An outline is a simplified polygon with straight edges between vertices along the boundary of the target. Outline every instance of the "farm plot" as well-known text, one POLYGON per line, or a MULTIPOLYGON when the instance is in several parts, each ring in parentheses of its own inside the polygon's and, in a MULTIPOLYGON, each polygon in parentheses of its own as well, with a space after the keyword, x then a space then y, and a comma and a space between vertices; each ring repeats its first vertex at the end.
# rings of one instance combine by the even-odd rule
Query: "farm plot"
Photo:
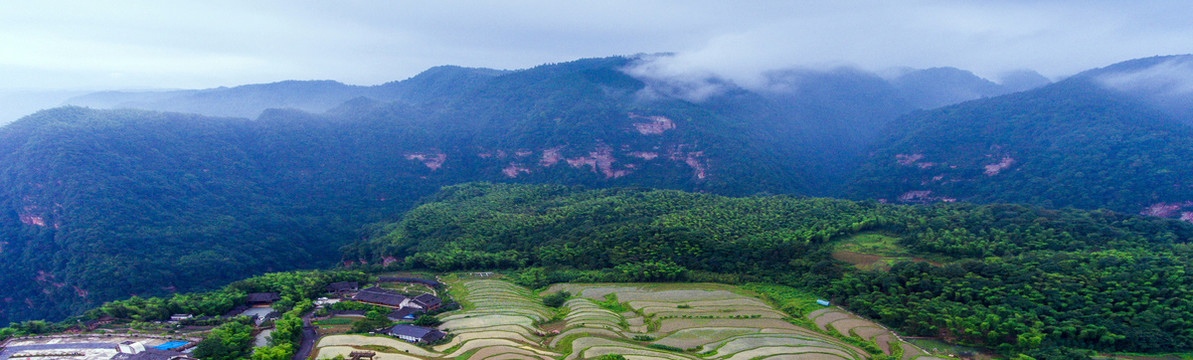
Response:
POLYGON ((608 354, 616 354, 626 356, 632 355, 663 359, 678 360, 690 360, 696 357, 689 355, 651 349, 638 345, 630 343, 595 337, 583 337, 572 342, 572 353, 567 356, 564 360, 585 359, 596 358, 608 354))
MULTIPOLYGON (((615 300, 632 311, 620 315, 629 323, 627 314, 640 315, 651 331, 641 335, 657 339, 645 344, 631 339, 637 334, 625 331, 620 339, 608 333, 574 331, 562 334, 572 338, 570 358, 591 358, 607 354, 617 354, 636 360, 669 360, 688 359, 699 356, 719 360, 746 360, 781 355, 792 357, 815 359, 865 359, 871 357, 865 351, 830 336, 796 326, 787 320, 788 315, 738 289, 716 284, 695 284, 590 285, 568 284, 552 286, 547 292, 566 290, 580 297, 568 301, 568 317, 592 319, 578 314, 599 307, 594 301, 615 300), (665 349, 691 349, 687 351, 670 351, 665 349)), ((553 339, 552 347, 566 342, 553 339)))
POLYGON ((625 320, 622 316, 609 310, 601 308, 590 300, 583 298, 577 298, 566 301, 564 307, 568 312, 564 319, 568 327, 578 326, 583 327, 595 327, 611 329, 619 329, 621 323, 625 320))
POLYGON ((876 342, 884 353, 903 349, 903 360, 928 360, 918 349, 905 347, 896 335, 878 325, 836 308, 816 309, 807 316, 821 331, 796 326, 787 314, 754 297, 752 292, 726 285, 710 284, 556 284, 541 294, 565 290, 577 295, 557 309, 546 308, 540 297, 526 289, 504 281, 490 279, 446 281, 457 300, 470 306, 440 317, 443 323, 439 328, 454 336, 448 342, 429 349, 386 337, 339 335, 325 337, 319 343, 319 358, 326 358, 356 350, 379 349, 378 360, 580 360, 615 354, 630 360, 857 360, 870 358, 871 354, 828 333, 835 332, 876 342))
POLYGON ((903 351, 903 360, 909 360, 925 353, 913 345, 899 340, 894 333, 873 322, 861 318, 838 308, 825 308, 808 313, 807 318, 813 321, 817 326, 826 331, 834 331, 845 336, 855 337, 874 342, 884 354, 891 354, 893 349, 898 348, 903 351))
POLYGON ((443 322, 439 328, 456 335, 449 343, 437 346, 435 351, 444 352, 440 357, 453 358, 464 357, 477 360, 498 356, 506 358, 538 358, 549 359, 563 355, 541 348, 541 333, 534 324, 550 319, 553 312, 541 304, 541 300, 529 290, 504 281, 484 279, 463 281, 451 284, 463 289, 463 299, 474 306, 469 310, 458 312, 442 318, 443 322))
POLYGON ((730 356, 725 360, 748 360, 769 355, 780 354, 784 355, 791 354, 804 356, 805 355, 815 355, 802 358, 822 360, 842 360, 859 359, 852 355, 838 350, 810 347, 801 347, 797 348, 787 347, 767 347, 748 350, 730 356))
POLYGON ((483 331, 477 331, 460 333, 455 335, 450 342, 435 347, 435 351, 444 351, 452 348, 465 342, 477 339, 504 339, 524 343, 535 343, 535 340, 530 339, 525 335, 515 332, 496 330, 485 330, 483 331))
MULTIPOLYGON (((318 359, 330 359, 338 356, 342 356, 348 359, 351 352, 362 350, 351 346, 326 346, 318 348, 318 359)), ((377 352, 374 350, 370 350, 376 352, 375 360, 421 360, 420 358, 403 354, 381 352, 377 352)))
POLYGON ((393 338, 378 336, 348 335, 334 335, 321 338, 316 346, 319 348, 322 355, 324 347, 376 346, 392 348, 398 351, 413 355, 434 357, 438 355, 415 345, 399 340, 393 338))
POLYGON ((724 328, 698 328, 679 330, 663 338, 656 340, 655 344, 685 349, 703 346, 707 344, 725 339, 733 336, 758 333, 760 329, 754 328, 736 328, 726 327, 724 328))
POLYGON ((671 333, 680 330, 692 328, 725 327, 742 327, 765 328, 796 329, 797 327, 785 321, 776 319, 701 319, 674 318, 670 319, 662 319, 658 328, 658 332, 663 333, 671 333))
POLYGON ((843 354, 848 358, 863 358, 865 353, 859 349, 841 344, 836 344, 825 339, 787 334, 770 334, 766 335, 746 335, 734 337, 717 343, 706 345, 701 349, 703 353, 717 352, 714 358, 721 359, 733 357, 744 352, 761 348, 786 351, 793 350, 811 350, 811 352, 824 352, 836 354, 843 354))
POLYGON ((467 358, 470 360, 482 360, 486 359, 493 360, 499 360, 503 359, 512 360, 552 360, 552 358, 545 355, 521 348, 504 346, 490 346, 475 352, 467 358))

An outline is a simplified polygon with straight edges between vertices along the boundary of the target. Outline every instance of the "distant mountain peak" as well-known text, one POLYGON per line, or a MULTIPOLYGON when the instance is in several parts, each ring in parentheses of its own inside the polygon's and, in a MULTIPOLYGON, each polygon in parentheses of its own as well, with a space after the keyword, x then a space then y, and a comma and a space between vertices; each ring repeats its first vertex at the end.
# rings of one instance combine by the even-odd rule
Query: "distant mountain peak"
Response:
POLYGON ((1152 106, 1187 124, 1193 125, 1193 55, 1170 55, 1131 60, 1084 72, 1074 77, 1081 79, 1089 79, 1102 87, 1122 93, 1152 106))
POLYGON ((1000 74, 999 84, 1007 90, 1011 92, 1016 92, 1025 91, 1041 87, 1049 84, 1053 81, 1033 70, 1025 69, 1011 71, 1000 74))

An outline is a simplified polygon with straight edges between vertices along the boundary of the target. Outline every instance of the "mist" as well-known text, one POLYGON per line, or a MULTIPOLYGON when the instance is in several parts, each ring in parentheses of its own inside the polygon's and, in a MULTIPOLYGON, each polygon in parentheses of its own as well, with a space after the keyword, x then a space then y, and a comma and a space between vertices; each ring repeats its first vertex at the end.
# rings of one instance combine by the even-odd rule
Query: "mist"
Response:
POLYGON ((1190 52, 1193 26, 1185 17, 1193 11, 1193 3, 1180 1, 1090 2, 1044 1, 844 1, 840 2, 766 1, 729 5, 709 0, 675 3, 614 0, 563 4, 543 1, 481 2, 447 1, 414 5, 369 1, 296 7, 281 1, 252 2, 218 1, 196 4, 132 1, 123 6, 45 1, 0 3, 0 47, 8 49, 0 59, 0 89, 52 89, 205 88, 280 81, 329 79, 362 86, 404 79, 433 66, 446 65, 515 69, 579 58, 666 52, 676 55, 649 67, 661 74, 713 74, 746 86, 758 85, 767 71, 796 67, 823 68, 850 65, 874 72, 895 67, 925 68, 947 66, 969 70, 988 79, 1016 69, 1033 69, 1052 79, 1127 59, 1190 52))

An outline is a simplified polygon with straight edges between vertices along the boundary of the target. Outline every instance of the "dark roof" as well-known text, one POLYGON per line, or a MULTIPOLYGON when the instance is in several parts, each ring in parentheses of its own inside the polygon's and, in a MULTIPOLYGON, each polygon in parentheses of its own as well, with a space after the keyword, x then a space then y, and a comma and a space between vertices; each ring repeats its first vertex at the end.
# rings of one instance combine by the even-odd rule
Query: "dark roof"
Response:
POLYGON ((445 334, 438 330, 430 328, 426 328, 407 324, 400 324, 392 327, 388 333, 392 336, 397 336, 401 335, 419 338, 426 342, 431 342, 443 338, 445 334))
POLYGON ((146 350, 135 354, 118 354, 111 359, 114 360, 159 360, 182 359, 194 359, 186 354, 177 351, 163 350, 151 348, 147 348, 146 350))
POLYGON ((391 312, 386 316, 389 320, 394 321, 398 321, 408 316, 413 314, 420 310, 413 308, 409 307, 405 307, 391 312))
POLYGON ((325 286, 325 290, 334 292, 343 291, 354 290, 358 288, 359 284, 356 282, 350 282, 346 281, 344 282, 336 282, 325 286))
POLYGON ((378 278, 378 282, 401 282, 422 284, 437 287, 441 285, 439 282, 432 280, 418 278, 402 277, 387 277, 383 276, 378 278))
POLYGON ((352 298, 358 301, 385 305, 394 306, 400 306, 402 302, 407 298, 404 295, 376 287, 372 287, 361 290, 352 298))
POLYGON ((426 308, 437 306, 441 304, 441 300, 437 297, 433 295, 429 294, 422 294, 413 298, 413 301, 422 306, 426 308))
POLYGON ((247 302, 254 303, 271 303, 280 300, 280 296, 276 293, 249 293, 247 297, 247 302))
POLYGON ((224 314, 223 317, 234 317, 239 315, 250 307, 243 305, 238 305, 224 314))

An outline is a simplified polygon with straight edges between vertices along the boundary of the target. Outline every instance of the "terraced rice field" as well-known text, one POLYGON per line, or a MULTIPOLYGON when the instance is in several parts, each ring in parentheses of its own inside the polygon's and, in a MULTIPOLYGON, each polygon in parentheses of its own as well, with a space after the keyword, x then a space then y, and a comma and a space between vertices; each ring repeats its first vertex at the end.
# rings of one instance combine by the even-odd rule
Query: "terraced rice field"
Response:
POLYGON ((871 358, 871 354, 834 336, 852 336, 875 342, 883 353, 902 352, 904 360, 928 360, 925 354, 880 326, 836 308, 827 308, 811 312, 807 317, 821 329, 809 329, 792 324, 798 322, 738 287, 715 284, 557 284, 538 294, 501 280, 448 280, 452 293, 465 309, 442 315, 440 328, 453 336, 449 341, 431 348, 416 346, 391 338, 353 335, 327 336, 318 343, 318 359, 328 358, 357 349, 392 349, 379 352, 378 360, 452 359, 458 360, 581 360, 614 353, 635 360, 850 360, 871 358), (540 296, 562 290, 570 291, 574 296, 557 309, 543 307, 540 296), (538 328, 546 322, 555 333, 538 328))
POLYGON ((318 343, 318 359, 330 358, 340 354, 346 355, 351 349, 377 351, 379 360, 443 359, 449 358, 461 360, 551 360, 564 356, 543 346, 542 332, 535 325, 551 318, 556 313, 541 304, 541 300, 529 290, 499 280, 474 280, 450 283, 458 300, 469 309, 439 316, 443 322, 438 328, 453 335, 452 340, 429 349, 386 337, 374 337, 355 335, 341 335, 325 337, 318 343), (395 349, 391 352, 366 348, 367 344, 395 349))
POLYGON ((832 331, 842 335, 864 339, 873 342, 881 349, 884 354, 890 354, 894 351, 902 352, 902 360, 920 359, 918 360, 940 359, 930 355, 912 344, 900 340, 894 333, 875 323, 861 318, 840 308, 832 307, 814 311, 808 314, 807 318, 815 323, 821 330, 832 331))
POLYGON ((552 345, 562 348, 570 346, 571 352, 565 360, 597 357, 606 354, 619 354, 634 360, 693 359, 746 360, 784 355, 791 359, 863 359, 871 357, 865 351, 827 335, 799 327, 786 320, 788 316, 764 302, 734 287, 716 284, 643 284, 639 285, 557 284, 543 293, 568 290, 576 297, 565 304, 568 314, 568 330, 552 341, 552 345), (602 303, 611 308, 613 303, 631 311, 620 314, 600 308, 602 303), (620 316, 621 327, 611 327, 617 319, 608 315, 620 316), (600 310, 605 310, 602 316, 595 315, 600 310), (638 320, 643 326, 635 326, 638 320))

